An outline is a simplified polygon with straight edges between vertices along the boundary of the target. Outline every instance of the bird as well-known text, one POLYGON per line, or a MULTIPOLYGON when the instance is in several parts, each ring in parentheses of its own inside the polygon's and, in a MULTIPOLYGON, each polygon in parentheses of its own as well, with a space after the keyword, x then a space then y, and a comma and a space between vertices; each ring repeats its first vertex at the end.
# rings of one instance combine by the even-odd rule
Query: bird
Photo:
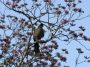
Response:
POLYGON ((34 40, 34 50, 35 54, 36 54, 40 53, 39 46, 39 41, 42 40, 40 39, 44 37, 44 33, 43 24, 41 23, 34 31, 34 36, 33 34, 34 38, 33 36, 34 40))

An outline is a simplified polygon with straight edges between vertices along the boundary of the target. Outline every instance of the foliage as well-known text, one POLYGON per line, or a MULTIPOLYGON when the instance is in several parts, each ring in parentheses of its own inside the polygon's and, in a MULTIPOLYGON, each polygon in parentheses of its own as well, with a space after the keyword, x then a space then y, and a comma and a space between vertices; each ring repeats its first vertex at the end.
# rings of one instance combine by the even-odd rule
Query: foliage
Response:
MULTIPOLYGON (((83 34, 86 29, 82 25, 78 27, 76 22, 84 18, 81 18, 84 12, 81 7, 76 6, 81 3, 83 2, 79 1, 69 0, 64 0, 63 3, 56 1, 59 3, 55 3, 55 1, 56 0, 30 0, 32 1, 26 0, 0 0, 1 4, 2 4, 6 7, 7 13, 1 14, 0 17, 0 30, 4 32, 2 34, 1 32, 0 41, 0 58, 4 60, 1 64, 5 65, 6 66, 15 66, 20 67, 24 66, 24 67, 28 66, 31 67, 35 65, 39 67, 44 66, 48 66, 55 67, 62 66, 62 62, 63 63, 65 64, 67 61, 67 54, 69 54, 68 50, 67 48, 63 48, 62 47, 61 52, 56 52, 54 56, 53 53, 54 52, 59 49, 60 44, 58 44, 58 40, 59 42, 62 41, 67 43, 67 47, 71 42, 73 40, 77 42, 89 51, 90 51, 90 50, 86 48, 87 47, 80 43, 80 40, 86 41, 90 41, 90 38, 83 34), (34 44, 33 37, 33 33, 34 29, 41 23, 45 24, 44 25, 45 35, 40 41, 40 54, 36 55, 34 54, 34 50, 33 46, 34 44), (65 56, 61 53, 64 52, 65 56), (7 12, 9 11, 13 12, 11 13, 7 12), (78 30, 74 29, 77 28, 78 28, 78 30)), ((81 62, 78 62, 79 58, 80 55, 84 53, 84 51, 80 48, 75 49, 77 50, 79 55, 76 59, 76 66, 81 63, 86 62, 90 62, 90 61, 89 57, 85 56, 85 61, 81 62)), ((69 66, 65 66, 65 65, 62 67, 71 67, 69 66)))

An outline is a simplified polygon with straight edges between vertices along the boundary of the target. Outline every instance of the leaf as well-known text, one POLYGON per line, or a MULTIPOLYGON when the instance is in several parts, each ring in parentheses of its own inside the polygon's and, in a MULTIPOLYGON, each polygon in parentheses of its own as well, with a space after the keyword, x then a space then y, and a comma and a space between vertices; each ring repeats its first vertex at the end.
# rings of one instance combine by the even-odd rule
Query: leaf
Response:
POLYGON ((82 48, 77 48, 78 53, 85 53, 80 49, 82 48))
POLYGON ((90 60, 86 61, 89 62, 90 62, 90 60))

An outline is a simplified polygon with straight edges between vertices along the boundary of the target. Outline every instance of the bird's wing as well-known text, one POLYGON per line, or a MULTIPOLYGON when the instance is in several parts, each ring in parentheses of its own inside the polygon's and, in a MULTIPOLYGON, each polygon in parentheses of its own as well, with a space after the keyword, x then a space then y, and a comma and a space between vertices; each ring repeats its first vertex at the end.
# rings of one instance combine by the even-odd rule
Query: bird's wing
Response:
POLYGON ((40 32, 40 38, 44 37, 44 29, 42 28, 40 32))

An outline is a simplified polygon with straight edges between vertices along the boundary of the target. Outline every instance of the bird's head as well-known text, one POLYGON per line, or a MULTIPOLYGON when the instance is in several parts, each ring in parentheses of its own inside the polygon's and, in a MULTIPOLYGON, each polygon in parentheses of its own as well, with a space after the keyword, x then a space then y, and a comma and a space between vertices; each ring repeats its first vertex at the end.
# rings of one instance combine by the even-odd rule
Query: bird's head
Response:
POLYGON ((41 23, 39 26, 39 27, 43 27, 44 24, 41 23))

